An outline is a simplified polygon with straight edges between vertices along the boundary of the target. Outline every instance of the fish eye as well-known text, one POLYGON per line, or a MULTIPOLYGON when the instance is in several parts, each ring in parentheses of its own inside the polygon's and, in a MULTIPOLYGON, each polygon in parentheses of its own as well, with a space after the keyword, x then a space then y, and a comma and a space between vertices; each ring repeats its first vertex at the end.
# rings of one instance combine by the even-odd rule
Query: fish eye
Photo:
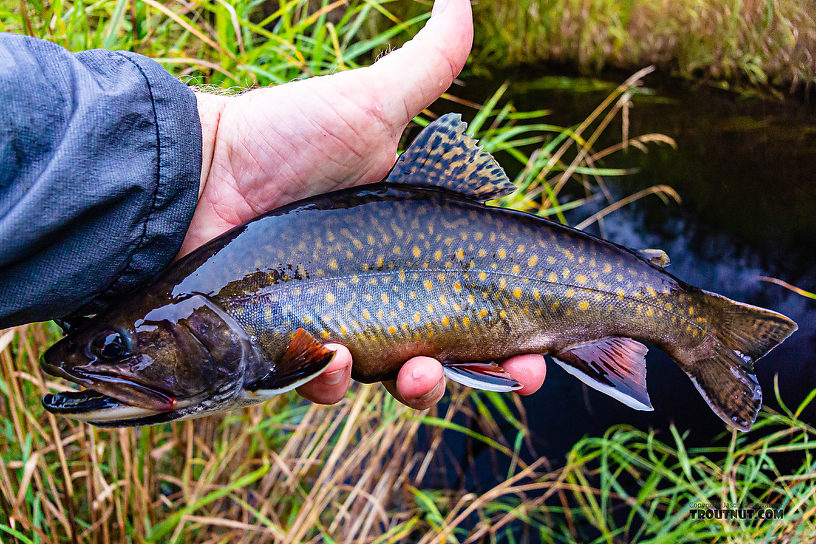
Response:
POLYGON ((126 338, 120 332, 108 330, 97 334, 91 342, 91 352, 101 359, 110 361, 115 360, 127 354, 128 350, 128 344, 126 338))

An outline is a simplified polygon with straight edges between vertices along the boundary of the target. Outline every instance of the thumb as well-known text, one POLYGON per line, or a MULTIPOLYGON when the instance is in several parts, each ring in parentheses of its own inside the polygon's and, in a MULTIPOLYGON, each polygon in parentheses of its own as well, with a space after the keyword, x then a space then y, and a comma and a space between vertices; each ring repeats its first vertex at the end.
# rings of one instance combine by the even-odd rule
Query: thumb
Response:
POLYGON ((365 69, 372 89, 382 105, 381 115, 383 120, 395 127, 403 127, 426 107, 438 98, 450 85, 463 68, 471 49, 473 36, 472 14, 469 0, 435 0, 431 17, 425 26, 415 37, 400 48, 383 57, 370 67, 365 69))

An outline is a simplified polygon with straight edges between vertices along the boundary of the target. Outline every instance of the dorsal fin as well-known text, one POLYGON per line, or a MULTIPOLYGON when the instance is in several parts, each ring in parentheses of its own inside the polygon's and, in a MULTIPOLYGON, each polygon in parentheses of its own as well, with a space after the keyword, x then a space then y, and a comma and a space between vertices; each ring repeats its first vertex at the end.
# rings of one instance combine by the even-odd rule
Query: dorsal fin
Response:
POLYGON ((641 249, 636 252, 645 260, 657 266, 664 268, 670 264, 670 259, 664 250, 657 249, 641 249))
POLYGON ((446 114, 428 125, 417 137, 400 157, 386 179, 390 183, 437 187, 463 194, 480 201, 485 201, 509 195, 517 189, 492 156, 478 145, 477 141, 465 133, 467 124, 461 121, 461 114, 446 114))
POLYGON ((612 397, 637 410, 653 410, 646 387, 646 364, 645 357, 647 350, 646 346, 630 338, 611 337, 567 347, 552 357, 564 369, 591 387, 612 397))

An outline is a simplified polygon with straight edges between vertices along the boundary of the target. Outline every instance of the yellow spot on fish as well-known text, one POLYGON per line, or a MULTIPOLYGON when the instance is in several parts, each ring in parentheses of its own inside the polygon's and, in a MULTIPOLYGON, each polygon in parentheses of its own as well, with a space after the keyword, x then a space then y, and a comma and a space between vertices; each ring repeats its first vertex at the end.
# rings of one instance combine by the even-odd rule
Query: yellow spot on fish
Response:
POLYGON ((650 316, 648 317, 654 316, 654 310, 652 307, 648 307, 646 311, 646 316, 650 316))
POLYGON ((623 281, 623 275, 619 273, 615 275, 616 280, 619 281, 623 281))
POLYGON ((395 334, 397 330, 395 326, 392 325, 388 327, 388 330, 389 334, 393 335, 395 334))
POLYGON ((455 281, 453 286, 456 293, 460 293, 462 290, 462 286, 460 282, 459 281, 455 281))
POLYGON ((670 311, 672 308, 673 307, 671 303, 666 303, 665 305, 665 309, 668 311, 670 311))
POLYGON ((369 293, 365 293, 363 296, 365 300, 369 302, 373 301, 373 298, 371 294, 369 293))
POLYGON ((409 298, 412 299, 412 300, 417 298, 417 294, 416 291, 410 291, 409 294, 409 298))
POLYGON ((552 272, 551 272, 548 277, 548 279, 549 281, 554 283, 558 281, 558 277, 556 273, 552 272))
POLYGON ((440 282, 444 282, 446 279, 446 277, 444 273, 440 273, 438 276, 438 278, 440 282))
POLYGON ((338 268, 338 264, 336 259, 332 258, 329 262, 329 267, 333 270, 337 270, 338 268))
POLYGON ((563 249, 562 251, 567 259, 571 261, 574 260, 574 256, 572 252, 571 251, 567 249, 563 249))
POLYGON ((485 281, 487 279, 487 275, 486 272, 482 271, 480 271, 478 275, 478 279, 481 281, 485 281))
POLYGON ((381 298, 382 302, 387 304, 389 302, 389 298, 387 294, 388 293, 382 293, 381 298))
POLYGON ((552 256, 548 256, 547 259, 546 258, 548 264, 554 264, 555 262, 555 258, 552 256))
POLYGON ((442 258, 442 254, 441 250, 437 250, 434 254, 434 259, 438 261, 440 261, 442 258))
POLYGON ((355 284, 359 283, 359 278, 356 274, 352 276, 351 281, 354 285, 355 284))
POLYGON ((474 238, 476 241, 480 241, 483 237, 484 236, 482 232, 477 232, 474 234, 474 238))
POLYGON ((393 251, 393 253, 397 254, 401 254, 401 247, 399 246, 394 246, 393 251))
POLYGON ((562 272, 562 276, 564 279, 568 279, 570 275, 570 270, 567 268, 565 268, 562 272))
POLYGON ((461 248, 457 250, 455 254, 458 260, 463 260, 465 256, 464 253, 465 252, 461 248))
POLYGON ((335 302, 335 295, 332 293, 327 293, 325 297, 327 303, 332 304, 335 302))
POLYGON ((647 286, 647 288, 646 289, 648 294, 653 297, 657 295, 657 293, 651 286, 647 286))
POLYGON ((540 292, 538 289, 534 289, 533 291, 533 295, 535 299, 536 300, 540 300, 541 293, 540 292))
POLYGON ((427 279, 425 280, 424 280, 423 284, 426 290, 428 291, 432 290, 433 285, 432 284, 431 280, 427 279))
POLYGON ((413 316, 413 318, 414 322, 419 323, 421 318, 421 317, 418 311, 413 316))
POLYGON ((343 325, 341 323, 340 328, 340 332, 342 335, 346 335, 348 332, 347 328, 343 325))
POLYGON ((475 299, 476 301, 475 295, 471 294, 469 294, 467 299, 469 304, 475 304, 475 299))
POLYGON ((368 309, 364 309, 362 312, 362 317, 367 320, 371 319, 371 315, 369 310, 368 309))
POLYGON ((330 336, 330 331, 325 329, 321 332, 321 337, 325 339, 329 338, 330 336))
POLYGON ((399 278, 401 282, 405 282, 406 280, 406 274, 404 269, 400 269, 399 272, 399 278))
POLYGON ((511 269, 511 272, 514 274, 518 274, 520 273, 520 269, 519 265, 513 265, 511 269))
POLYGON ((574 296, 575 292, 575 290, 571 288, 565 292, 565 296, 568 298, 572 298, 574 296))
POLYGON ((502 290, 506 287, 506 280, 503 278, 501 278, 499 282, 499 289, 502 290))
POLYGON ((522 294, 522 290, 520 288, 516 287, 517 288, 513 289, 513 296, 516 298, 521 298, 522 294))
POLYGON ((551 306, 552 310, 557 310, 560 305, 560 302, 557 300, 553 302, 551 306))
POLYGON ((271 320, 272 316, 272 310, 270 306, 266 306, 264 310, 264 315, 266 320, 271 320))
POLYGON ((399 309, 402 310, 406 307, 405 306, 404 302, 400 299, 397 304, 399 309))
POLYGON ((463 316, 462 318, 462 322, 464 326, 465 327, 469 327, 470 323, 470 319, 466 316, 463 316))
POLYGON ((688 308, 688 313, 690 316, 695 314, 694 313, 695 311, 693 306, 692 306, 688 308))
POLYGON ((579 308, 580 309, 585 311, 586 310, 589 308, 589 302, 585 300, 584 300, 580 302, 578 306, 579 308))
POLYGON ((369 283, 372 285, 376 285, 377 283, 377 278, 372 277, 372 278, 369 279, 369 283))
POLYGON ((576 282, 578 282, 580 284, 584 284, 587 282, 587 278, 585 275, 581 274, 577 274, 575 277, 576 282))
POLYGON ((517 253, 519 253, 520 254, 525 252, 526 250, 526 246, 522 244, 517 247, 517 253))
POLYGON ((377 258, 376 262, 376 266, 379 268, 382 268, 384 264, 384 256, 380 255, 377 258))
POLYGON ((500 248, 497 253, 497 257, 501 259, 504 259, 506 256, 506 251, 504 248, 500 248))
POLYGON ((426 308, 428 312, 429 313, 433 313, 433 306, 430 302, 429 304, 427 304, 426 308))
POLYGON ((478 315, 479 318, 483 318, 486 317, 487 313, 487 309, 483 308, 479 310, 478 315))
POLYGON ((479 258, 480 257, 485 257, 486 255, 486 250, 482 248, 483 249, 479 249, 477 254, 479 258))
POLYGON ((446 237, 444 240, 445 245, 449 246, 453 243, 454 239, 451 237, 446 237))
POLYGON ((447 316, 443 316, 441 320, 441 324, 446 327, 449 326, 450 322, 450 318, 447 316))
POLYGON ((377 314, 380 319, 384 318, 384 310, 380 309, 381 310, 378 310, 377 314))
POLYGON ((412 249, 412 254, 415 258, 419 258, 421 255, 421 251, 419 247, 418 246, 414 246, 412 249))
POLYGON ((532 255, 528 260, 528 265, 529 267, 533 267, 537 264, 538 260, 538 256, 536 255, 532 255))

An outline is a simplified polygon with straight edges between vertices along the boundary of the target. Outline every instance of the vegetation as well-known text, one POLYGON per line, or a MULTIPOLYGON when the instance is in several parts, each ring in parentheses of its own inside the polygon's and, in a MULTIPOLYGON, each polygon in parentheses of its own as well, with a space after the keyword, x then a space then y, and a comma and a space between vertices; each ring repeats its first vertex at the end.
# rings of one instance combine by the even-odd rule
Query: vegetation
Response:
MULTIPOLYGON (((357 386, 335 407, 314 406, 291 393, 253 408, 225 415, 140 429, 103 430, 52 415, 40 409, 39 397, 66 385, 41 374, 37 362, 40 354, 60 333, 51 322, 0 331, 0 541, 28 543, 75 542, 397 542, 514 542, 536 537, 547 542, 698 541, 719 536, 723 542, 798 541, 816 537, 814 428, 798 419, 806 404, 780 415, 764 411, 757 426, 767 432, 732 436, 726 447, 688 450, 678 432, 664 438, 628 427, 611 428, 603 437, 587 437, 574 446, 564 467, 554 470, 528 450, 529 431, 519 398, 454 388, 447 404, 420 414, 397 404, 380 386, 357 386), (769 504, 784 510, 783 520, 690 519, 689 506, 695 502, 769 504), (449 444, 463 438, 477 444, 507 470, 492 477, 496 485, 484 491, 471 487, 476 467, 451 461, 449 444)), ((225 87, 272 84, 366 64, 391 41, 410 37, 426 16, 400 21, 385 4, 367 0, 314 4, 301 0, 281 0, 270 13, 259 2, 214 0, 163 3, 155 0, 98 0, 94 3, 54 1, 0 5, 0 28, 43 37, 75 50, 96 47, 131 49, 157 58, 175 73, 194 82, 225 87)), ((619 144, 598 150, 598 137, 618 118, 626 128, 630 96, 638 91, 640 72, 619 87, 586 120, 566 128, 546 123, 546 111, 520 112, 504 100, 505 85, 473 113, 470 128, 515 176, 522 192, 499 203, 565 220, 591 200, 599 211, 580 222, 583 228, 632 200, 650 194, 677 199, 671 187, 656 186, 614 203, 605 181, 629 170, 605 167, 608 157, 620 150, 673 141, 662 135, 630 136, 625 129, 619 144)), ((457 108, 470 106, 450 95, 457 108)))

